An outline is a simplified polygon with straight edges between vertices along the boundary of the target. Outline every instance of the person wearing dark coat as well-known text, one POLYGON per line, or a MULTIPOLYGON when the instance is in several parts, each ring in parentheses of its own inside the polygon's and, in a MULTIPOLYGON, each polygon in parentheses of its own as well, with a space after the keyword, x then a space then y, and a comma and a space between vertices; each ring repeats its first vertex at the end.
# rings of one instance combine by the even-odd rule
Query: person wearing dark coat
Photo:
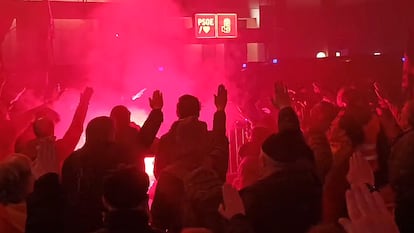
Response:
POLYGON ((286 107, 280 110, 279 117, 279 133, 271 136, 263 143, 261 156, 263 173, 261 179, 256 183, 239 191, 244 204, 246 212, 246 217, 252 226, 254 233, 305 233, 309 230, 311 226, 316 225, 321 220, 321 211, 322 187, 319 179, 315 171, 314 157, 312 151, 306 143, 299 126, 299 121, 295 112, 291 107, 286 107))
POLYGON ((83 233, 90 232, 98 229, 102 227, 102 216, 103 206, 101 200, 103 186, 103 178, 125 161, 123 157, 124 153, 113 141, 114 135, 114 128, 112 120, 108 117, 99 117, 92 120, 88 125, 86 131, 86 141, 84 146, 70 155, 64 162, 62 170, 62 187, 65 194, 65 218, 64 231, 70 233, 74 232, 83 233))
POLYGON ((145 172, 144 158, 148 154, 163 121, 163 112, 162 114, 163 101, 161 92, 155 91, 152 98, 150 100, 151 111, 147 119, 141 128, 137 127, 132 124, 130 118, 132 113, 124 106, 120 105, 113 108, 110 115, 111 119, 114 121, 115 129, 115 141, 126 153, 127 159, 132 163, 137 164, 138 168, 145 172))
POLYGON ((103 188, 103 200, 106 211, 104 215, 104 227, 94 233, 135 233, 139 232, 144 233, 156 233, 159 231, 153 230, 149 224, 148 194, 149 178, 145 172, 141 171, 135 167, 125 167, 114 172, 106 178, 105 177, 103 188))
POLYGON ((39 178, 35 183, 33 192, 29 196, 26 201, 27 205, 26 233, 63 233, 63 219, 64 197, 58 174, 56 173, 47 173, 39 178))
POLYGON ((221 187, 225 183, 229 156, 229 144, 226 134, 226 119, 225 108, 227 101, 227 92, 224 87, 220 85, 216 100, 217 111, 214 115, 213 131, 209 132, 205 123, 197 119, 199 108, 198 101, 195 97, 189 96, 181 97, 178 106, 179 115, 184 118, 174 123, 169 133, 161 139, 160 146, 161 154, 157 154, 156 160, 158 181, 151 210, 153 226, 164 231, 179 232, 184 228, 206 228, 216 232, 221 232, 222 226, 222 219, 217 210, 221 200, 221 187), (194 108, 180 108, 181 102, 190 102, 194 108))
POLYGON ((392 147, 391 156, 389 164, 389 176, 390 184, 395 194, 395 217, 401 233, 414 232, 414 224, 413 220, 414 216, 413 212, 414 204, 414 159, 413 155, 414 151, 414 101, 412 100, 406 103, 402 111, 401 119, 401 125, 404 131, 396 140, 392 147))

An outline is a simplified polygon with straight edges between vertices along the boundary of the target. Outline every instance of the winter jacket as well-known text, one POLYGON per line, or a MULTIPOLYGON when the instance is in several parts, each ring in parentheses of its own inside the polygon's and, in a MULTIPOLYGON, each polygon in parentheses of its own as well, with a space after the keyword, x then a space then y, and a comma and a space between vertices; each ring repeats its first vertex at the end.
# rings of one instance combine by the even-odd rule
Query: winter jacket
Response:
MULTIPOLYGON (((221 187, 225 182, 227 170, 229 154, 228 141, 225 135, 225 112, 216 112, 214 116, 214 122, 213 131, 208 133, 208 137, 211 141, 206 149, 197 154, 183 155, 179 153, 174 153, 180 150, 175 147, 173 143, 170 143, 170 153, 164 153, 160 159, 158 156, 158 162, 162 162, 162 168, 159 167, 158 182, 151 211, 152 215, 153 225, 159 229, 169 229, 170 232, 180 232, 182 228, 189 227, 220 228, 217 223, 222 221, 217 211, 218 206, 221 200, 221 187), (199 190, 207 187, 211 187, 211 190, 203 195, 199 196, 199 190), (192 185, 189 185, 190 180, 196 182, 192 185), (197 177, 191 176, 193 174, 202 175, 197 177), (192 194, 197 197, 194 201, 192 194), (217 186, 219 195, 217 198, 217 186), (202 199, 200 202, 198 198, 202 199)), ((173 129, 168 135, 168 140, 173 140, 175 136, 173 129)), ((167 144, 160 143, 160 147, 167 144)), ((166 140, 166 136, 165 138, 160 140, 166 140)))
POLYGON ((153 110, 149 115, 147 119, 140 130, 136 128, 131 126, 121 130, 116 133, 115 141, 127 154, 131 163, 137 164, 137 167, 143 171, 144 171, 145 167, 144 163, 144 159, 154 141, 154 140, 163 120, 163 114, 161 110, 153 110))
POLYGON ((63 233, 63 228, 64 198, 58 174, 53 173, 49 173, 39 178, 35 183, 34 190, 27 199, 27 210, 26 233, 63 233))
POLYGON ((322 187, 313 170, 303 169, 288 169, 279 171, 249 187, 243 189, 240 193, 246 209, 246 215, 252 226, 255 233, 306 233, 310 227, 320 222, 321 210, 322 187))
MULTIPOLYGON (((277 170, 269 176, 260 180, 256 183, 240 191, 241 196, 246 209, 246 219, 250 224, 255 233, 306 233, 312 225, 316 224, 320 221, 321 213, 321 207, 322 189, 320 181, 315 172, 313 163, 310 161, 304 164, 300 163, 289 164, 284 167, 277 170)), ((291 107, 282 109, 279 113, 279 117, 278 122, 280 131, 291 131, 293 130, 300 131, 299 121, 296 114, 291 107)), ((251 232, 247 227, 245 232, 251 232)), ((243 229, 239 229, 239 232, 243 232, 243 229)))
POLYGON ((102 227, 102 213, 104 209, 102 202, 103 188, 103 181, 105 177, 115 170, 122 164, 128 164, 124 151, 115 144, 111 143, 101 143, 96 145, 86 146, 75 152, 66 159, 63 165, 62 172, 62 187, 65 195, 64 222, 64 232, 73 233, 71 232, 85 233, 93 231, 102 227))

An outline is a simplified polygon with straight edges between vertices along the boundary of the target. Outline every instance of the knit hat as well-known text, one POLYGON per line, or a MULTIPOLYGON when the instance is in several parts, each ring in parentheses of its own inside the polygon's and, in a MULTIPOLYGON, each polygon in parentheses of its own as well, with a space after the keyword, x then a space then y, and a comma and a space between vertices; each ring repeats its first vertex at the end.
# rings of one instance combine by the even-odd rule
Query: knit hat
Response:
POLYGON ((266 139, 262 146, 262 150, 268 157, 277 162, 286 163, 293 163, 299 160, 305 159, 310 161, 314 161, 314 157, 313 152, 310 148, 306 143, 302 134, 301 131, 295 130, 289 130, 287 131, 283 131, 276 134, 271 135, 268 139, 266 139))
POLYGON ((149 185, 149 179, 148 175, 144 172, 139 170, 135 167, 129 167, 120 169, 112 173, 112 174, 105 178, 104 182, 103 191, 103 195, 106 201, 113 207, 117 209, 132 209, 137 207, 148 198, 147 194, 149 185))

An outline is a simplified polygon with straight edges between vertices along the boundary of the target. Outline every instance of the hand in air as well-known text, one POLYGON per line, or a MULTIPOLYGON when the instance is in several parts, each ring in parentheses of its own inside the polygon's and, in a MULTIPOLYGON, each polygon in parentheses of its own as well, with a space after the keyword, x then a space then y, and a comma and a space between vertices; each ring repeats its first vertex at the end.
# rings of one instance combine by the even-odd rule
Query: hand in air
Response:
POLYGON ((157 90, 153 92, 152 98, 149 98, 149 103, 152 110, 161 110, 163 107, 163 97, 162 93, 158 90, 157 90))
POLYGON ((378 192, 371 193, 365 185, 353 185, 351 189, 346 192, 346 199, 349 218, 343 218, 339 219, 339 222, 343 227, 347 233, 399 233, 399 230, 391 213, 387 209, 383 199, 378 192))
POLYGON ((367 184, 374 185, 375 181, 374 174, 371 167, 366 159, 364 159, 361 155, 355 154, 350 158, 349 165, 349 170, 347 175, 347 179, 350 185, 362 185, 367 184))
POLYGON ((91 87, 87 87, 81 94, 81 98, 80 96, 81 102, 84 102, 89 103, 90 100, 94 92, 94 91, 91 87))
POLYGON ((227 90, 224 85, 219 85, 217 93, 217 95, 214 95, 215 105, 217 109, 217 111, 224 111, 226 107, 227 103, 227 90))
POLYGON ((223 185, 223 204, 220 204, 219 208, 219 212, 222 216, 228 220, 232 219, 235 215, 241 214, 245 215, 245 208, 242 200, 238 191, 233 187, 231 185, 227 183, 223 185))
POLYGON ((291 98, 290 98, 287 86, 281 82, 276 82, 274 86, 274 96, 272 100, 272 102, 275 108, 280 109, 287 107, 291 105, 291 98))

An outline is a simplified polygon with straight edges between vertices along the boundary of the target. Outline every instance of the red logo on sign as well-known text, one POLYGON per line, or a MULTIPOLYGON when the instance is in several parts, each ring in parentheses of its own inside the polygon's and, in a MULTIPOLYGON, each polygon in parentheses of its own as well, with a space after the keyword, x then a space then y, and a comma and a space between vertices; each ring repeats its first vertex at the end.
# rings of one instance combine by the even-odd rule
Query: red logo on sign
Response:
POLYGON ((220 38, 236 38, 237 36, 237 14, 217 14, 217 21, 218 27, 217 37, 220 38))
POLYGON ((216 36, 216 26, 217 28, 216 21, 216 15, 214 14, 197 14, 195 15, 196 33, 196 38, 215 38, 216 36))

